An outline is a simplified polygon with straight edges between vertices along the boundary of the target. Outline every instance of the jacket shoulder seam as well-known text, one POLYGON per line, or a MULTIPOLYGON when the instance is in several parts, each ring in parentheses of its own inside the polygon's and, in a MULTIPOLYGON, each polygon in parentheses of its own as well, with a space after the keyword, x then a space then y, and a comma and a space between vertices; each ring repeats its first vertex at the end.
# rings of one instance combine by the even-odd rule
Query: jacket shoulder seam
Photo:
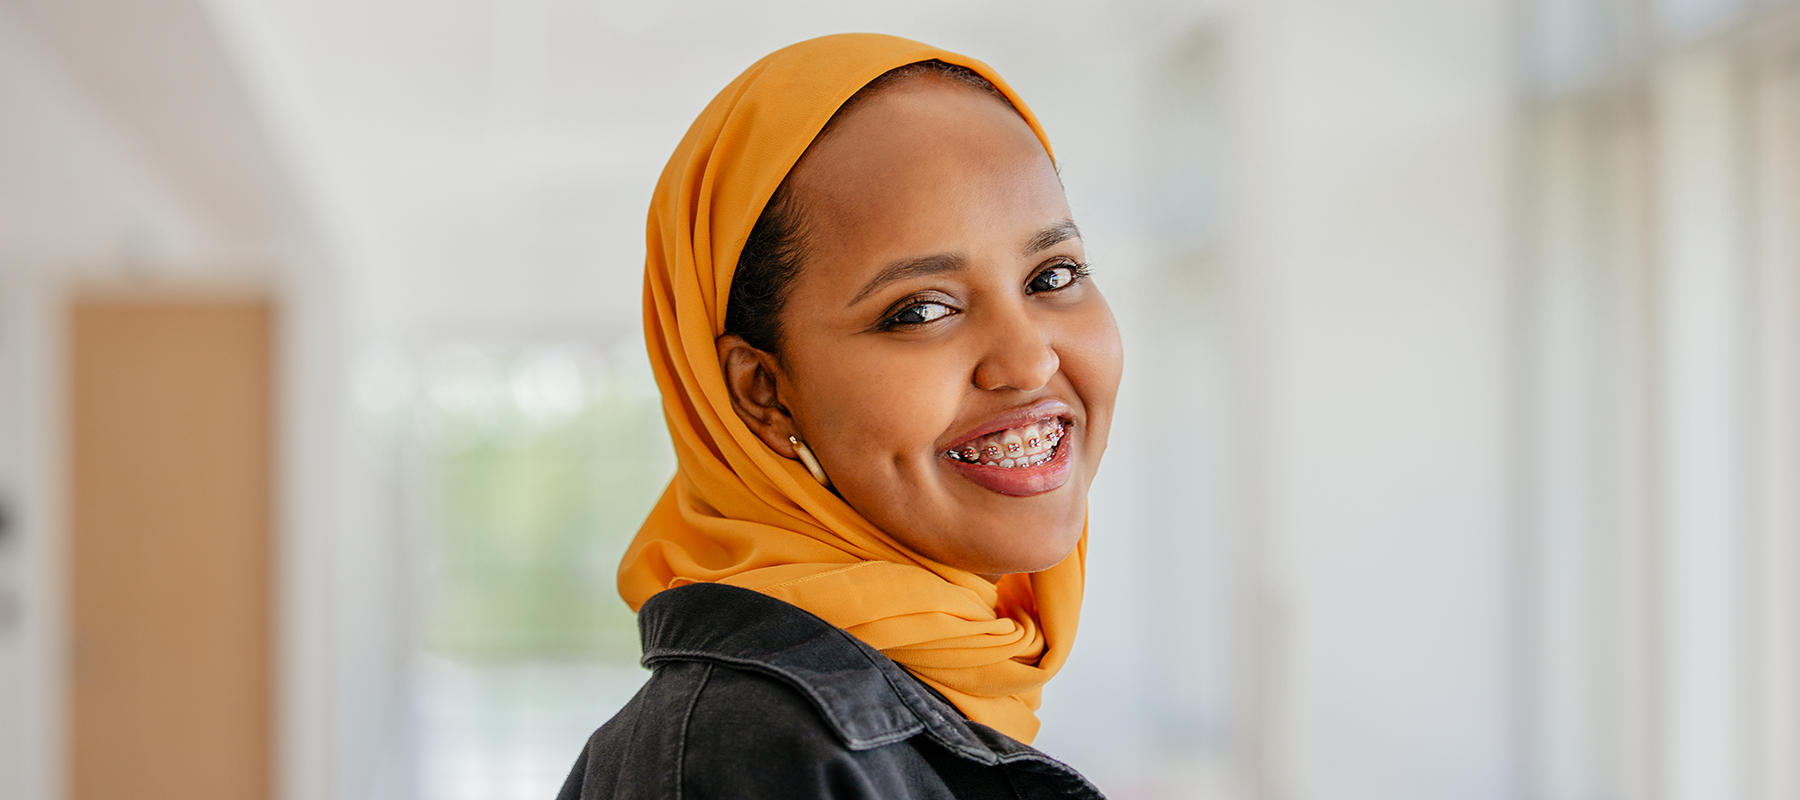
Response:
POLYGON ((906 740, 926 729, 926 725, 908 705, 908 710, 913 717, 913 722, 893 729, 878 736, 866 737, 855 736, 845 729, 831 709, 829 703, 805 680, 765 661, 731 656, 711 651, 665 649, 657 653, 656 660, 694 661, 709 664, 708 675, 712 664, 722 664, 776 678, 805 696, 838 737, 852 750, 866 750, 906 740))
POLYGON ((685 791, 686 758, 692 721, 701 696, 709 684, 713 669, 713 664, 703 664, 704 668, 681 716, 680 727, 676 741, 677 748, 673 765, 674 773, 672 781, 675 793, 675 800, 680 800, 685 791))

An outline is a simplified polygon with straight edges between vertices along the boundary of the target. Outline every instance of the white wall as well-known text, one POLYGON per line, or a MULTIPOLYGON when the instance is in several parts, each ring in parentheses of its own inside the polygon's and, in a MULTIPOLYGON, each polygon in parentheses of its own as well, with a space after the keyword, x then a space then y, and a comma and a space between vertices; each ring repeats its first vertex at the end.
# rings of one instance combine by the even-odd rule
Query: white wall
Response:
POLYGON ((1244 4, 1235 48, 1243 159, 1236 172, 1245 198, 1232 264, 1241 292, 1250 437, 1246 467, 1256 475, 1247 535, 1264 554, 1268 596, 1253 623, 1265 657, 1263 723, 1270 726, 1268 796, 1320 798, 1499 798, 1509 796, 1511 690, 1516 656, 1510 638, 1507 461, 1510 57, 1506 5, 1498 0, 1374 0, 1354 3, 1290 0, 1244 4))
POLYGON ((218 239, 178 183, 49 46, 41 30, 9 4, 0 4, 0 490, 14 519, 8 540, 0 544, 0 602, 11 609, 0 622, 0 796, 37 799, 57 796, 60 783, 63 627, 62 547, 60 541, 60 366, 54 357, 60 342, 60 306, 72 272, 128 272, 137 261, 194 260, 218 239))
MULTIPOLYGON (((14 521, 0 548, 0 798, 46 800, 64 796, 67 629, 63 515, 62 360, 64 309, 73 295, 94 290, 132 294, 228 292, 274 297, 283 310, 283 415, 322 431, 317 396, 330 302, 328 284, 294 268, 302 251, 303 231, 242 96, 230 91, 234 77, 198 5, 175 0, 117 5, 107 1, 47 4, 26 0, 0 1, 0 497, 14 521)), ((280 469, 282 509, 291 513, 321 453, 286 423, 290 455, 280 469)), ((282 702, 302 709, 320 704, 292 701, 287 691, 282 702)), ((278 738, 291 750, 292 731, 282 730, 278 738)), ((277 583, 290 590, 295 583, 282 574, 277 583)))

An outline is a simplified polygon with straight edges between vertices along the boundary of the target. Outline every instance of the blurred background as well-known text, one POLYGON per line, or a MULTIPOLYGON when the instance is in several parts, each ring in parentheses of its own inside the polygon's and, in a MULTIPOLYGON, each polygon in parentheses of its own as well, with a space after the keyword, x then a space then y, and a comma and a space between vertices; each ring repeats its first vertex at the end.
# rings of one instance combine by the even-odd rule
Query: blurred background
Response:
POLYGON ((1030 100, 1057 145, 1069 196, 1126 339, 1128 367, 1112 449, 1094 494, 1089 595, 1076 655, 1047 690, 1039 745, 1123 800, 1786 800, 1800 795, 1800 1, 1790 0, 918 0, 902 3, 567 0, 0 0, 0 799, 273 797, 288 800, 550 798, 589 733, 642 682, 633 620, 612 587, 618 555, 673 470, 640 335, 642 230, 653 181, 682 132, 713 94, 764 52, 816 34, 865 29, 910 36, 987 60, 1030 100))

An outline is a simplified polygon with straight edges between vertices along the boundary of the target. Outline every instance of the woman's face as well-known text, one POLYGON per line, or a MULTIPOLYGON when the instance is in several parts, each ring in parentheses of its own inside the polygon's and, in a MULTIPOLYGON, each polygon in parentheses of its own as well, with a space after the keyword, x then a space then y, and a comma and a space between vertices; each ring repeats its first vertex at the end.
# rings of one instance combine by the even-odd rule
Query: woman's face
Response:
MULTIPOLYGON (((989 576, 1048 569, 1072 552, 1085 523, 1088 489, 1105 448, 1123 357, 1114 318, 1098 289, 1085 275, 1085 253, 1052 163, 1030 128, 998 97, 934 78, 921 78, 888 89, 847 112, 795 167, 789 182, 800 209, 806 256, 781 315, 783 334, 780 359, 756 356, 767 384, 760 412, 745 417, 772 447, 791 456, 790 432, 810 447, 842 498, 881 530, 935 561, 989 576)), ((734 392, 744 386, 742 368, 732 378, 734 392)))

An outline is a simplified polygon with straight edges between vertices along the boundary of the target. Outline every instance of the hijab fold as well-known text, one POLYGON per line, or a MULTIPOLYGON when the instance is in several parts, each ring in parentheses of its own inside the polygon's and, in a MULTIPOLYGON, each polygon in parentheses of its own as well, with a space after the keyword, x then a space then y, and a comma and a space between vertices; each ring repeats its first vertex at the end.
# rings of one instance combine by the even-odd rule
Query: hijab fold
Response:
POLYGON ((1028 743, 1036 736, 1041 688, 1065 662, 1075 636, 1083 590, 1086 532, 1069 558, 1042 573, 1004 576, 997 585, 965 571, 926 559, 878 529, 807 474, 802 466, 770 450, 734 412, 714 344, 724 327, 727 298, 740 250, 768 200, 839 106, 871 80, 898 66, 935 59, 973 69, 999 88, 1050 151, 1049 143, 1032 112, 992 69, 978 61, 903 39, 875 34, 843 34, 801 42, 762 58, 717 95, 687 132, 659 178, 649 217, 645 282, 645 335, 679 470, 633 542, 619 567, 619 592, 634 611, 658 591, 695 582, 717 582, 752 589, 808 610, 883 652, 940 692, 972 719, 1028 743))

